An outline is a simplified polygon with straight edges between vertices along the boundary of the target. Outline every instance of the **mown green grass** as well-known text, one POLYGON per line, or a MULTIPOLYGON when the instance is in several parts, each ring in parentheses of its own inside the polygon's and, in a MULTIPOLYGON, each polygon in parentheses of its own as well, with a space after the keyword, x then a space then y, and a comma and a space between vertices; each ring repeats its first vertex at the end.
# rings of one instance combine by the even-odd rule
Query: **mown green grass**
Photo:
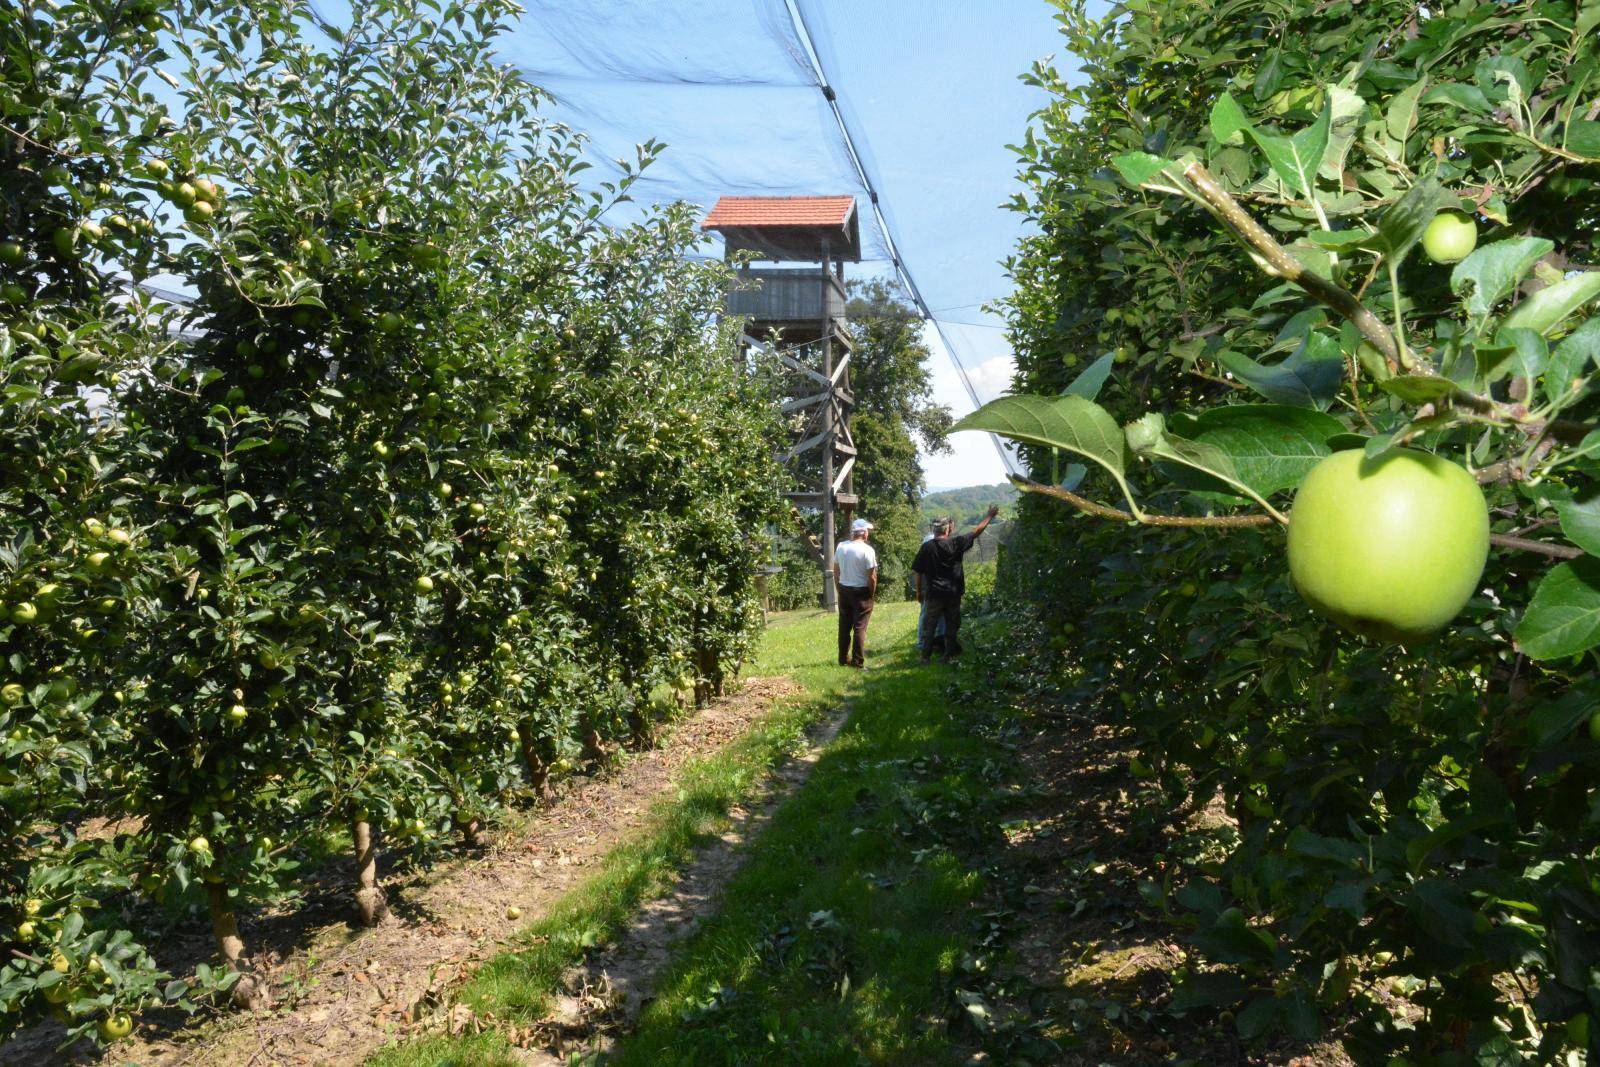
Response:
MULTIPOLYGON (((517 936, 524 946, 492 959, 462 989, 461 998, 481 1013, 528 1024, 544 1015, 564 971, 591 949, 612 939, 642 903, 663 893, 697 847, 725 825, 730 807, 753 796, 767 770, 801 743, 806 728, 881 675, 877 670, 864 673, 836 666, 834 615, 813 611, 775 616, 748 675, 785 675, 802 685, 802 692, 777 704, 754 728, 721 752, 686 765, 679 773, 676 792, 657 803, 643 829, 606 856, 598 870, 517 936)), ((498 1035, 487 1034, 466 1038, 433 1037, 386 1047, 368 1061, 377 1067, 494 1067, 510 1061, 511 1049, 498 1035)), ((872 639, 894 644, 900 657, 915 625, 915 605, 887 605, 875 616, 872 639)))
MULTIPOLYGON (((967 713, 950 705, 945 696, 949 668, 918 666, 913 638, 916 604, 886 606, 873 622, 880 655, 863 679, 849 725, 819 761, 805 787, 794 795, 750 848, 747 863, 726 888, 720 912, 686 943, 657 986, 658 998, 607 1064, 650 1066, 731 1064, 952 1064, 966 1062, 971 1054, 944 1024, 957 1010, 953 991, 971 977, 961 971, 983 882, 971 858, 993 851, 995 831, 986 816, 1003 775, 967 713)), ((828 622, 804 618, 793 625, 815 632, 820 643, 828 622)), ((810 684, 809 669, 795 663, 795 675, 810 684)))

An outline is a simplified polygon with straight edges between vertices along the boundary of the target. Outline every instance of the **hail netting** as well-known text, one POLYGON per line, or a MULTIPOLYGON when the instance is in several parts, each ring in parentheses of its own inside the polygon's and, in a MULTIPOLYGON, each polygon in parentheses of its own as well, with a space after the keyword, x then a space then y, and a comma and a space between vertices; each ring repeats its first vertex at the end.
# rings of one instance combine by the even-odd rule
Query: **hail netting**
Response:
MULTIPOLYGON (((999 0, 980 6, 944 0, 884 0, 868 5, 842 0, 529 0, 525 16, 503 44, 502 56, 552 96, 551 115, 592 140, 595 185, 622 177, 618 160, 636 160, 638 145, 653 138, 667 147, 633 187, 633 203, 613 210, 620 218, 644 208, 683 200, 706 208, 722 195, 769 196, 850 193, 859 199, 863 262, 854 276, 893 276, 936 326, 933 348, 945 350, 973 405, 995 398, 1010 386, 1011 354, 999 318, 983 307, 1009 290, 1002 262, 1021 229, 1021 219, 1006 209, 1017 164, 1005 144, 1021 139, 1027 115, 1043 99, 1017 79, 1054 41, 1048 5, 1035 0, 999 0)), ((704 246, 706 255, 722 254, 714 237, 704 246)))

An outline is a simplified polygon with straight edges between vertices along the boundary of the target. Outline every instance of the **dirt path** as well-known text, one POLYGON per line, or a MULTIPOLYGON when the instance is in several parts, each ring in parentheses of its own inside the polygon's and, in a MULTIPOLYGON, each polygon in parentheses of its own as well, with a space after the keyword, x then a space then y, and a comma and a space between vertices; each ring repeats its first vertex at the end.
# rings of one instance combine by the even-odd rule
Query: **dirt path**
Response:
MULTIPOLYGON (((672 787, 675 773, 688 761, 710 754, 743 734, 776 700, 798 688, 785 678, 750 679, 739 692, 671 726, 659 748, 627 756, 621 765, 601 777, 578 779, 551 806, 522 816, 495 835, 487 851, 387 884, 394 918, 374 930, 359 930, 342 921, 309 923, 282 949, 258 957, 272 985, 278 1007, 263 1013, 215 1016, 169 1030, 147 1025, 101 1062, 166 1067, 264 1067, 268 1065, 357 1064, 384 1044, 414 1028, 411 1022, 440 1002, 462 974, 502 949, 519 927, 580 880, 614 846, 642 825, 653 801, 672 787), (515 923, 506 918, 506 908, 515 905, 524 913, 515 923)), ((63 1063, 54 1048, 58 1035, 35 1032, 0 1048, 0 1062, 17 1067, 63 1063)), ((697 860, 679 885, 708 899, 718 881, 713 857, 732 847, 723 841, 697 860)), ((671 924, 659 903, 641 915, 641 924, 671 924)), ((736 818, 735 834, 751 820, 748 812, 736 818)))
POLYGON ((675 946, 696 931, 703 920, 714 912, 721 890, 738 870, 746 855, 740 846, 759 833, 785 799, 804 783, 825 748, 836 737, 848 717, 849 707, 840 708, 812 731, 807 751, 789 760, 770 777, 760 797, 752 805, 730 811, 731 824, 715 843, 704 848, 680 875, 671 892, 644 905, 626 930, 609 946, 566 974, 564 991, 549 1017, 527 1034, 521 1061, 536 1067, 563 1067, 574 1052, 586 1055, 608 1050, 630 1027, 653 997, 656 982, 671 959, 675 946))

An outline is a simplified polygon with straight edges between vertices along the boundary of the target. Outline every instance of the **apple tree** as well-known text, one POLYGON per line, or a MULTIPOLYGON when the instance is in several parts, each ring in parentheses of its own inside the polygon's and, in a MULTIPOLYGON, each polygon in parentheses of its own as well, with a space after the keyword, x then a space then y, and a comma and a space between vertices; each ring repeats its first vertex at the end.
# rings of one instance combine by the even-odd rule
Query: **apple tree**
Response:
POLYGON ((1140 3, 1098 20, 1080 3, 1061 4, 1067 47, 1085 62, 1082 80, 1041 64, 1032 77, 1052 98, 1020 147, 1025 188, 1015 204, 1038 225, 1012 259, 1019 391, 964 422, 1026 443, 1033 475, 1002 585, 1035 605, 1052 640, 1053 686, 1137 730, 1141 770, 1180 815, 1220 793, 1239 830, 1221 865, 1176 877, 1162 901, 1186 928, 1198 961, 1172 993, 1174 1010, 1231 1012, 1248 1040, 1278 1029, 1309 1038, 1333 1015, 1361 1021, 1346 1042, 1364 1063, 1404 1053, 1444 1064, 1595 1050, 1588 1025, 1600 1006, 1594 861, 1600 746, 1591 733, 1600 582, 1590 552, 1600 328, 1594 236, 1600 212, 1600 101, 1595 94, 1600 6, 1560 1, 1425 8, 1383 1, 1356 5, 1140 3), (1437 507, 1407 507, 1440 491, 1437 507))

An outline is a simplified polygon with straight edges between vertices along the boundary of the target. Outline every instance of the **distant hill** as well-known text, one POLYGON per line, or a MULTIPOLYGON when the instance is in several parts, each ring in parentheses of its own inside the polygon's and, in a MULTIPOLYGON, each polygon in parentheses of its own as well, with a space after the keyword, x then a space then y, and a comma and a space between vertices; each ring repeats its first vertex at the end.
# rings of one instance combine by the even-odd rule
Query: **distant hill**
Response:
POLYGON ((966 487, 929 493, 922 498, 921 509, 924 522, 946 515, 954 518, 959 527, 971 526, 979 522, 990 504, 1000 504, 1002 519, 1010 518, 1018 495, 1018 490, 1008 482, 992 485, 966 487))

